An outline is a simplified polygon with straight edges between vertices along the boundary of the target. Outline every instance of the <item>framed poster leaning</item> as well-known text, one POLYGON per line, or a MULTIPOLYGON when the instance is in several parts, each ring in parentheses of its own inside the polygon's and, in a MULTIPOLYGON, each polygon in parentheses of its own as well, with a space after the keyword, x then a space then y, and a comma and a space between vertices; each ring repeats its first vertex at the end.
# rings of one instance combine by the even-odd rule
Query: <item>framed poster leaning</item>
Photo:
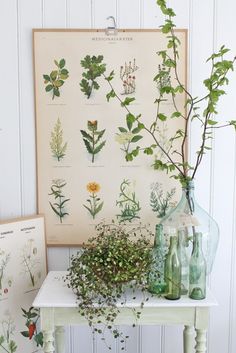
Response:
MULTIPOLYGON (((155 149, 153 154, 148 155, 141 153, 134 159, 126 158, 130 148, 151 146, 153 142, 147 133, 138 134, 132 120, 132 115, 141 116, 140 121, 150 126, 157 115, 157 98, 161 83, 152 80, 161 69, 161 57, 155 53, 166 48, 166 37, 158 30, 119 30, 117 35, 108 35, 102 30, 82 30, 36 29, 33 32, 34 39, 35 96, 37 147, 37 177, 38 211, 45 214, 47 245, 79 245, 86 241, 94 232, 94 225, 104 219, 109 220, 113 219, 120 223, 131 225, 140 221, 150 224, 154 228, 162 216, 160 205, 162 198, 168 197, 168 207, 173 206, 180 195, 180 190, 175 180, 162 171, 155 171, 152 167, 154 160, 161 157, 161 150, 155 149), (128 102, 131 114, 127 113, 126 106, 120 102, 128 102)), ((184 128, 184 119, 158 119, 156 130, 160 142, 164 147, 171 143, 170 138, 175 132, 184 128)), ((186 83, 187 69, 187 31, 178 29, 176 33, 180 40, 178 69, 181 82, 186 83)), ((160 116, 171 115, 176 109, 170 95, 164 94, 162 108, 160 116)), ((179 111, 184 114, 186 95, 182 93, 177 93, 175 99, 179 111)), ((173 80, 171 73, 167 71, 163 80, 173 80)), ((180 142, 177 138, 173 143, 178 149, 180 142)))

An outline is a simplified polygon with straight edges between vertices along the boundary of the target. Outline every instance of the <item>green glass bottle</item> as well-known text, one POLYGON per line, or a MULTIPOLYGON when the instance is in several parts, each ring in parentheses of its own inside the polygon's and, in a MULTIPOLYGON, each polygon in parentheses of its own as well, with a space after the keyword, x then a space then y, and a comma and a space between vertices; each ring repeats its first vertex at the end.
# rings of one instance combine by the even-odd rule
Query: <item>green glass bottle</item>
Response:
POLYGON ((189 297, 196 300, 200 300, 205 298, 206 296, 206 269, 207 267, 205 258, 202 249, 202 233, 195 233, 194 237, 193 238, 193 247, 192 254, 190 259, 189 272, 189 297))
POLYGON ((181 265, 181 293, 182 295, 186 295, 188 294, 189 284, 189 260, 186 249, 187 249, 188 244, 187 243, 186 236, 187 238, 186 232, 183 230, 179 230, 178 233, 178 253, 181 265))
POLYGON ((148 291, 154 294, 161 294, 165 292, 166 286, 166 285, 164 277, 164 270, 165 256, 167 251, 167 247, 165 246, 163 234, 163 227, 161 224, 157 224, 156 227, 154 245, 152 252, 152 264, 148 279, 148 291))
POLYGON ((169 251, 166 257, 165 264, 165 275, 166 289, 166 293, 165 297, 166 299, 175 300, 180 298, 181 296, 181 264, 179 258, 177 246, 178 242, 178 238, 175 236, 170 236, 170 244, 169 251))

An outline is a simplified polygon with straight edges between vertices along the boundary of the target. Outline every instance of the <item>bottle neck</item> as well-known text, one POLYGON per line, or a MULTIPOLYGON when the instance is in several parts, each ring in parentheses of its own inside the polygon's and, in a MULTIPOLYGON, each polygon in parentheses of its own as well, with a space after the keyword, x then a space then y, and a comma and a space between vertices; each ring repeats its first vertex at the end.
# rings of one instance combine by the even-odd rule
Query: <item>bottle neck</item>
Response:
POLYGON ((154 246, 156 247, 160 247, 162 245, 163 231, 163 225, 161 224, 157 224, 156 226, 155 233, 154 246))
POLYGON ((186 202, 186 200, 191 214, 195 213, 194 212, 194 205, 195 201, 194 190, 194 185, 193 181, 189 181, 187 185, 182 188, 182 197, 180 202, 186 202))
POLYGON ((195 233, 195 234, 193 238, 193 249, 192 254, 195 255, 201 255, 202 253, 202 233, 195 233))
POLYGON ((178 240, 176 236, 171 236, 170 239, 170 244, 169 253, 171 253, 177 250, 177 248, 178 240))

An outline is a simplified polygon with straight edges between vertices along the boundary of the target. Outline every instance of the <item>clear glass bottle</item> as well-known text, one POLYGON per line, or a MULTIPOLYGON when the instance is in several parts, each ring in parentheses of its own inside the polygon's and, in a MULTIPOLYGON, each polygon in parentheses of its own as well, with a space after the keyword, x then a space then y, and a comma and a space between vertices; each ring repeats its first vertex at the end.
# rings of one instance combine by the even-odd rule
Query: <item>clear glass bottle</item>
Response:
POLYGON ((200 233, 196 233, 193 240, 193 247, 192 254, 190 259, 189 268, 189 297, 193 299, 200 300, 205 298, 206 296, 206 263, 202 249, 202 234, 200 233))
POLYGON ((186 234, 184 230, 180 230, 179 232, 178 230, 178 253, 181 265, 181 293, 182 295, 186 295, 188 294, 189 284, 189 260, 188 255, 186 250, 187 244, 186 234))
POLYGON ((164 243, 163 232, 163 226, 157 223, 156 227, 154 245, 152 252, 152 258, 153 262, 151 268, 148 279, 148 289, 151 293, 156 294, 161 294, 165 292, 166 284, 164 278, 164 269, 165 257, 167 250, 167 248, 164 243))
POLYGON ((169 251, 166 257, 165 264, 165 275, 166 289, 166 293, 165 297, 166 299, 175 300, 180 298, 181 296, 181 266, 179 258, 177 246, 178 242, 178 238, 175 236, 171 236, 170 239, 170 244, 169 251))
MULTIPOLYGON (((193 240, 194 234, 198 232, 202 233, 202 249, 207 265, 207 275, 211 272, 219 240, 219 229, 217 224, 206 211, 201 208, 197 203, 194 196, 194 186, 193 181, 189 181, 187 185, 183 188, 182 197, 178 205, 165 216, 160 223, 163 225, 164 236, 168 240, 172 234, 177 234, 179 230, 184 230, 188 239, 193 240)), ((192 250, 192 241, 189 241, 188 254, 190 257, 192 250)))

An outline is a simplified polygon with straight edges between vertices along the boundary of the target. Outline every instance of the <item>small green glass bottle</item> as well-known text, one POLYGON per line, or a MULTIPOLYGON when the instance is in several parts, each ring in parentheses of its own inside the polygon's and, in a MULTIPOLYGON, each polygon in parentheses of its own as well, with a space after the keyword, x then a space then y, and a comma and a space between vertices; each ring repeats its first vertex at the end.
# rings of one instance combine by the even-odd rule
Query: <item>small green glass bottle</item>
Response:
POLYGON ((181 296, 181 264, 179 258, 177 246, 178 242, 178 240, 176 236, 170 236, 170 244, 169 251, 166 258, 165 263, 165 275, 166 289, 166 293, 165 297, 166 299, 175 300, 180 298, 181 296))
POLYGON ((152 260, 153 260, 151 268, 148 279, 148 291, 154 294, 160 294, 165 293, 166 284, 164 278, 164 267, 166 251, 166 246, 164 245, 163 232, 163 227, 161 224, 157 224, 156 227, 155 237, 153 250, 152 251, 152 260))
POLYGON ((186 234, 184 230, 179 230, 178 233, 178 252, 181 265, 181 293, 182 295, 186 295, 188 294, 189 284, 189 260, 186 249, 187 245, 186 236, 186 234))
POLYGON ((196 300, 200 300, 205 298, 206 296, 206 262, 202 249, 202 233, 195 233, 193 239, 193 247, 192 254, 190 259, 189 272, 189 297, 196 300))

